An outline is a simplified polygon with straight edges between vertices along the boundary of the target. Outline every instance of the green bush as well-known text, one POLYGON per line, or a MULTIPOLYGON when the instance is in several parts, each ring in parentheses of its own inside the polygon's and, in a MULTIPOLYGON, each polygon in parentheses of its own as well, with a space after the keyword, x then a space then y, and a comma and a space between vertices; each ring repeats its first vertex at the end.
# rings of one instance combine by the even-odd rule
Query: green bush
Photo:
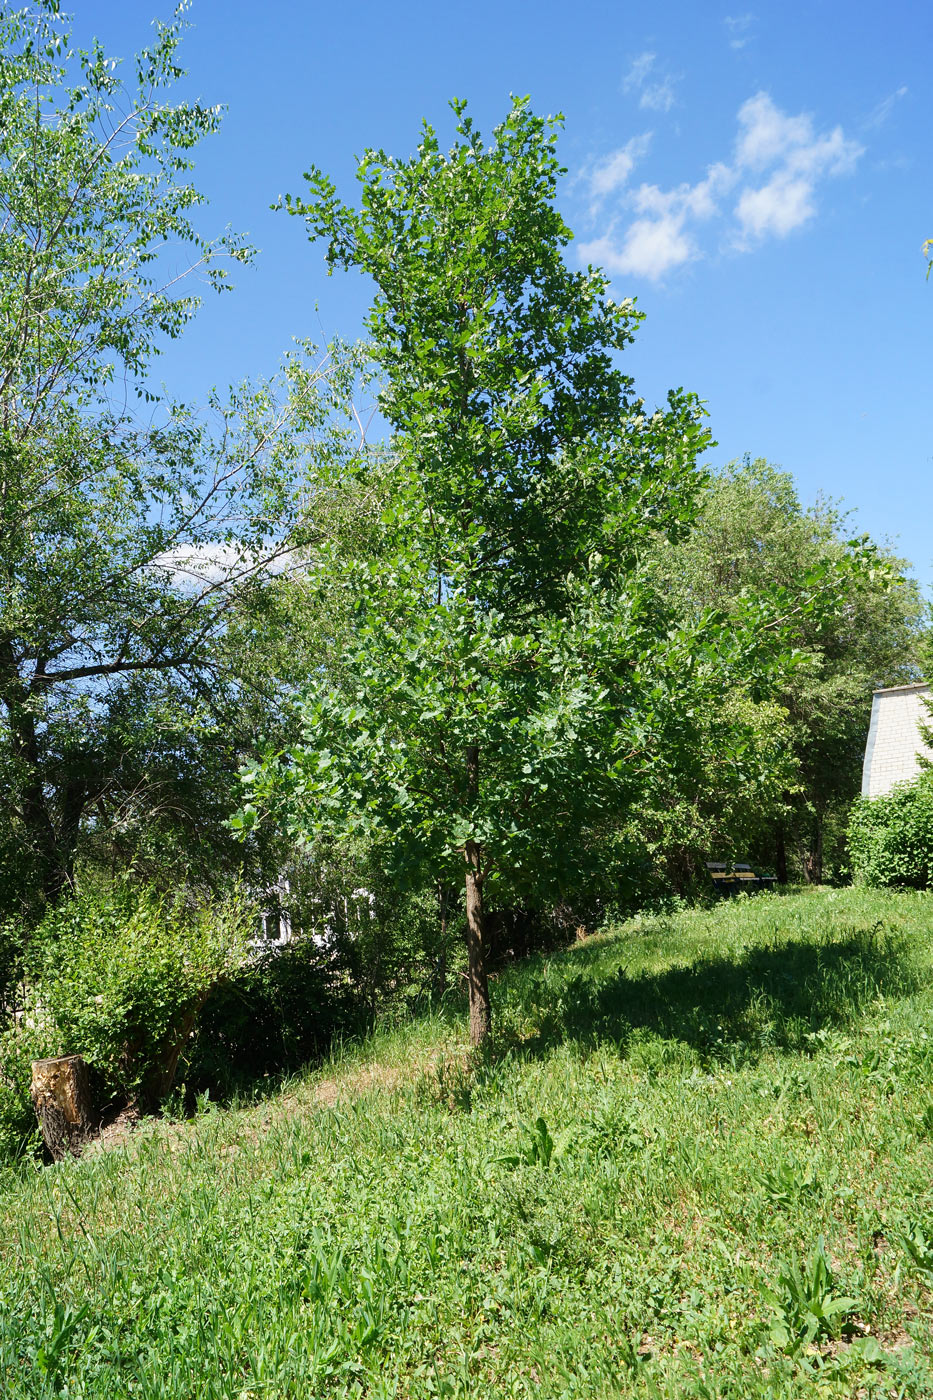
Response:
POLYGON ((209 1090, 214 1099, 245 1088, 258 1079, 292 1071, 325 1054, 334 1038, 365 1030, 372 1019, 355 985, 330 947, 321 947, 309 935, 299 935, 292 943, 263 950, 213 990, 199 1018, 200 1031, 187 1074, 188 1091, 209 1090))
POLYGON ((912 784, 899 784, 884 796, 860 799, 854 805, 849 824, 848 836, 854 883, 875 887, 906 887, 924 890, 933 887, 933 779, 924 776, 912 784))
POLYGON ((29 1020, 10 1024, 0 1036, 0 1165, 24 1155, 40 1143, 38 1125, 29 1092, 31 1077, 31 1062, 47 1053, 43 1032, 29 1020))
POLYGON ((149 889, 118 888, 80 893, 46 916, 36 933, 30 951, 29 981, 34 1005, 32 1018, 46 1044, 45 1054, 81 1053, 91 1068, 97 1091, 104 1100, 133 1099, 151 1107, 170 1089, 179 1055, 186 1050, 198 1013, 211 989, 244 963, 255 918, 247 902, 238 895, 216 902, 192 906, 181 894, 171 899, 149 889))

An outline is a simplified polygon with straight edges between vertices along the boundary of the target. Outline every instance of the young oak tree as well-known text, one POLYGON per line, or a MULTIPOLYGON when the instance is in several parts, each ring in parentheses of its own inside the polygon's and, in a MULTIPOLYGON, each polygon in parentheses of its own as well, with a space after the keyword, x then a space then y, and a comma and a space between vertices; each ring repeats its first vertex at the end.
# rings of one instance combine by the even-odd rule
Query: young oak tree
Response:
POLYGON ((261 808, 283 806, 294 833, 304 839, 368 833, 381 839, 400 875, 463 882, 466 903, 471 1037, 478 1044, 490 1030, 483 889, 494 878, 505 893, 552 897, 593 858, 587 835, 605 810, 631 804, 689 741, 688 709, 702 663, 687 637, 674 631, 639 562, 647 541, 659 531, 676 534, 690 518, 698 475, 695 458, 709 444, 697 399, 676 390, 663 411, 648 413, 613 357, 629 343, 639 317, 631 301, 613 302, 601 271, 571 271, 563 256, 571 235, 554 204, 558 178, 557 126, 517 100, 487 146, 460 102, 456 102, 457 140, 448 152, 425 124, 416 155, 404 161, 370 150, 359 163, 360 207, 344 205, 329 178, 312 169, 307 199, 288 199, 288 211, 305 218, 312 239, 326 238, 331 267, 360 269, 377 285, 367 329, 383 386, 379 405, 392 430, 391 469, 378 468, 384 504, 380 545, 369 557, 321 559, 322 576, 340 577, 357 598, 356 630, 337 671, 308 677, 302 744, 245 772, 250 799, 240 819, 248 828, 261 808))

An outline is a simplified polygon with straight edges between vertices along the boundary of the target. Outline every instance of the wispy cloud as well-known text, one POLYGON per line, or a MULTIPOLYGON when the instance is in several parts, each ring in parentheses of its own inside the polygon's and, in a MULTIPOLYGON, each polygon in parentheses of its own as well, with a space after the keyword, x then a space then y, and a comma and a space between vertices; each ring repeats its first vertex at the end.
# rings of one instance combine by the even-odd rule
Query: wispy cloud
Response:
POLYGON ((755 22, 755 17, 751 12, 733 16, 726 16, 724 22, 730 47, 735 50, 739 50, 745 47, 752 37, 751 31, 755 22))
POLYGON ((627 92, 637 92, 643 87, 656 63, 656 53, 645 51, 634 59, 623 81, 623 90, 627 92))
POLYGON ((625 185, 636 164, 646 153, 649 147, 652 133, 648 132, 628 140, 626 144, 598 160, 586 174, 590 195, 596 204, 625 185))
POLYGON ((672 74, 658 70, 656 53, 645 51, 634 59, 622 83, 623 91, 638 97, 640 108, 665 113, 673 107, 676 101, 674 88, 677 80, 672 74))
POLYGON ((901 86, 881 100, 872 111, 862 124, 865 129, 877 129, 883 126, 889 118, 897 102, 907 95, 908 90, 907 86, 901 86))
POLYGON ((718 224, 727 247, 745 251, 768 237, 783 238, 813 218, 817 210, 817 191, 821 180, 851 172, 864 149, 838 127, 819 134, 808 114, 789 115, 778 108, 768 94, 761 92, 744 103, 737 113, 737 131, 730 161, 712 164, 700 180, 667 189, 645 183, 632 190, 627 183, 636 159, 631 142, 594 165, 590 180, 596 214, 610 198, 608 226, 579 248, 583 260, 602 264, 610 273, 659 280, 676 268, 703 255, 698 235, 702 224, 718 224))

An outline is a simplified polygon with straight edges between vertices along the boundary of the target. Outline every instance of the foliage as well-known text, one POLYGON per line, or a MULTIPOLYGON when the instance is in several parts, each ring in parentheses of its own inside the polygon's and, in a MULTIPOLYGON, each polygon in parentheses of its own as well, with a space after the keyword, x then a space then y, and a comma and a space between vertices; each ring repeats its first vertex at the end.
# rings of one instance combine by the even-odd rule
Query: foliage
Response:
POLYGON ((922 1223, 914 1221, 906 1223, 904 1227, 898 1234, 897 1239, 907 1258, 910 1267, 919 1273, 928 1286, 933 1282, 933 1248, 922 1223))
POLYGON ((385 862, 373 845, 359 841, 328 846, 319 843, 312 853, 282 865, 277 888, 267 891, 268 931, 273 936, 286 929, 289 942, 257 944, 249 961, 224 980, 209 997, 199 1018, 201 1029, 186 1076, 189 1090, 209 1088, 214 1097, 253 1085, 263 1076, 292 1072, 322 1057, 335 1041, 362 1032, 378 1015, 404 1015, 443 994, 462 964, 462 927, 456 916, 440 927, 437 889, 399 890, 385 875, 385 862))
MULTIPOLYGON (((629 912, 650 906, 652 899, 674 891, 683 896, 699 897, 709 892, 707 860, 747 860, 760 850, 767 851, 774 810, 796 778, 787 713, 767 692, 776 684, 776 677, 766 684, 751 682, 740 664, 723 665, 722 683, 730 687, 719 699, 711 686, 706 704, 697 704, 692 715, 692 754, 656 788, 651 789, 616 836, 640 859, 642 870, 634 869, 628 892, 622 885, 618 907, 629 912)), ((773 868, 770 851, 763 866, 773 868)))
POLYGON ((14 1022, 8 1022, 0 1034, 0 1163, 11 1162, 31 1155, 41 1147, 41 1136, 29 1091, 32 1061, 44 1057, 47 1049, 47 1039, 43 1030, 31 1016, 14 1022))
POLYGON ((190 906, 182 895, 171 898, 149 888, 130 887, 80 892, 47 914, 30 944, 28 976, 34 999, 28 1013, 46 1038, 47 1054, 81 1054, 90 1066, 102 1098, 139 1098, 149 1106, 169 1090, 179 1054, 186 1054, 197 1015, 211 990, 244 963, 256 915, 243 897, 234 893, 222 902, 190 906))
POLYGON ((17 11, 4 0, 0 9, 0 375, 0 876, 2 910, 34 920, 72 884, 83 845, 92 864, 119 867, 136 856, 149 874, 184 871, 185 851, 199 881, 243 862, 223 824, 234 803, 238 756, 258 727, 279 734, 280 711, 268 697, 274 686, 242 644, 251 622, 269 612, 270 573, 295 569, 340 492, 321 490, 310 504, 302 486, 306 463, 334 452, 345 461, 359 442, 337 411, 358 368, 356 354, 296 354, 276 380, 245 386, 198 409, 154 399, 148 375, 163 342, 181 334, 198 307, 194 279, 220 290, 228 284, 224 262, 249 260, 249 250, 238 237, 205 240, 196 228, 202 197, 191 182, 193 150, 219 124, 219 109, 173 99, 184 6, 137 58, 128 79, 97 45, 89 53, 68 52, 67 26, 52 0, 17 11))
POLYGON ((499 1015, 510 1036, 501 1053, 470 1062, 459 1018, 435 1012, 341 1049, 316 1073, 253 1105, 202 1113, 189 1122, 147 1122, 122 1146, 49 1171, 9 1167, 0 1187, 0 1381, 11 1400, 51 1393, 33 1361, 41 1349, 56 1360, 58 1390, 115 1400, 131 1388, 149 1400, 197 1394, 211 1400, 266 1393, 292 1400, 311 1395, 544 1397, 789 1400, 895 1396, 921 1400, 933 1391, 930 1286, 900 1244, 906 1222, 921 1221, 930 1239, 932 1138, 922 1122, 933 1064, 930 895, 825 888, 637 919, 546 959, 529 959, 500 980, 499 1015), (769 1295, 788 1260, 808 1260, 819 1237, 835 1279, 829 1295, 859 1298, 855 1332, 780 1351, 766 1337, 775 1315, 769 1295), (786 1178, 788 1166, 814 1185, 776 1204, 767 1181, 786 1178), (582 989, 607 1015, 594 1036, 581 1024, 582 989), (544 1041, 534 1027, 560 1000, 564 1019, 544 1041))
POLYGON ((300 935, 284 946, 263 949, 215 988, 199 1016, 199 1033, 184 1074, 188 1094, 208 1091, 215 1102, 238 1092, 253 1090, 266 1078, 292 1072, 321 1059, 336 1040, 363 1030, 369 1015, 355 986, 329 950, 318 945, 312 937, 300 935))
POLYGON ((928 774, 913 783, 897 785, 883 796, 859 799, 853 807, 849 825, 848 835, 854 881, 876 887, 905 887, 927 890, 933 881, 933 781, 928 774))
POLYGON ((439 964, 448 963, 452 974, 458 968, 463 921, 447 908, 447 931, 442 930, 438 887, 418 884, 402 890, 387 871, 392 860, 377 842, 359 837, 340 841, 321 841, 283 867, 285 889, 283 905, 292 932, 311 938, 327 952, 338 975, 348 980, 358 1005, 371 1020, 381 1005, 403 997, 418 1002, 437 984, 439 964))
POLYGON ((400 880, 466 884, 474 1034, 488 1029, 483 902, 487 879, 500 902, 552 902, 599 859, 591 831, 610 808, 630 806, 645 782, 661 782, 689 743, 690 701, 716 668, 699 657, 698 637, 677 632, 639 564, 639 554, 656 532, 678 533, 690 519, 697 482, 696 456, 709 442, 697 400, 676 390, 664 411, 648 413, 612 356, 630 342, 638 316, 631 302, 613 303, 603 273, 569 271, 563 256, 570 234, 554 205, 559 175, 555 127, 518 100, 486 146, 461 103, 455 103, 457 141, 447 153, 427 124, 416 156, 404 162, 372 150, 360 162, 361 208, 342 205, 329 179, 312 170, 309 199, 288 201, 315 237, 327 238, 330 265, 366 270, 377 283, 369 324, 373 356, 383 379, 380 406, 395 433, 377 551, 369 558, 333 556, 326 567, 359 602, 355 630, 336 673, 308 678, 301 743, 246 775, 252 792, 241 821, 249 830, 258 810, 281 807, 295 834, 307 840, 366 833, 389 853, 400 880))
POLYGON ((838 875, 845 863, 844 836, 849 804, 858 792, 873 687, 915 680, 926 615, 915 582, 905 577, 906 563, 888 551, 847 540, 847 516, 836 504, 824 500, 808 511, 802 508, 790 475, 761 460, 744 459, 715 472, 703 490, 696 524, 686 539, 672 546, 660 543, 655 556, 658 575, 682 619, 712 606, 729 618, 749 595, 773 593, 784 616, 787 640, 797 651, 797 664, 750 688, 737 674, 733 703, 742 705, 753 741, 750 750, 763 745, 770 780, 753 786, 711 763, 698 785, 693 815, 683 823, 709 851, 729 850, 731 833, 741 832, 744 855, 776 866, 781 879, 794 872, 818 883, 826 871, 838 875), (814 593, 823 594, 821 606, 811 606, 814 593))
POLYGON ((857 1306, 857 1299, 837 1293, 833 1275, 821 1236, 808 1261, 802 1267, 796 1262, 784 1263, 778 1275, 776 1285, 765 1294, 777 1315, 768 1335, 780 1349, 794 1351, 821 1338, 836 1338, 843 1323, 857 1306))

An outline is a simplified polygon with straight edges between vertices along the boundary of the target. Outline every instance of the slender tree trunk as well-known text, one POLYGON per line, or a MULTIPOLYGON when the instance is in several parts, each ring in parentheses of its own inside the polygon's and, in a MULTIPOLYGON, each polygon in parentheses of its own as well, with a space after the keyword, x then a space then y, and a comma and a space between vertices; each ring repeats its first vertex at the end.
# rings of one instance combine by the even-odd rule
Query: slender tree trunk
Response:
POLYGON ((788 881, 786 839, 783 823, 778 825, 776 833, 775 854, 775 871, 778 884, 786 885, 788 881))
POLYGON ((470 1036, 472 1045, 479 1046, 491 1031, 491 1012, 486 965, 485 935, 479 848, 475 842, 469 841, 465 845, 466 868, 466 903, 470 1036))
POLYGON ((439 923, 440 927, 440 949, 437 963, 436 984, 436 989, 438 997, 443 999, 447 989, 448 928, 451 893, 444 881, 438 881, 438 888, 439 923))
MULTIPOLYGON (((468 840, 464 846, 468 968, 469 1006, 471 1044, 479 1046, 491 1031, 491 1011, 486 963, 486 935, 482 891, 483 878, 480 848, 474 840, 468 840)), ((466 751, 467 783, 471 808, 479 792, 479 747, 471 744, 466 751)))
POLYGON ((807 882, 811 884, 821 884, 823 877, 823 824, 820 817, 815 817, 809 849, 805 852, 804 861, 804 871, 807 882))
MULTIPOLYGON (((22 691, 12 690, 8 674, 0 698, 7 712, 13 755, 21 766, 24 776, 19 793, 19 812, 26 834, 26 843, 37 863, 36 877, 45 902, 51 906, 57 905, 72 881, 78 832, 87 797, 86 787, 82 781, 72 778, 63 790, 60 828, 56 828, 43 781, 39 738, 35 718, 22 691)), ((0 664, 6 659, 0 654, 0 664)))

